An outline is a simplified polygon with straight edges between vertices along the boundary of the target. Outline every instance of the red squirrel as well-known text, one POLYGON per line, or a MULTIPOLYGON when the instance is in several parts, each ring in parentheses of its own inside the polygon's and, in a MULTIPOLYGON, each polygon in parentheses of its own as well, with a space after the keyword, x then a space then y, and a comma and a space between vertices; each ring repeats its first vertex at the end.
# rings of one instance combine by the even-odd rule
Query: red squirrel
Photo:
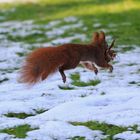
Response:
POLYGON ((50 74, 52 74, 58 70, 60 73, 62 77, 63 82, 65 83, 66 81, 66 77, 64 71, 67 70, 76 68, 79 63, 81 62, 83 66, 89 69, 94 71, 96 75, 98 72, 97 68, 95 67, 93 63, 94 63, 100 67, 107 68, 112 72, 113 68, 112 65, 111 65, 107 63, 114 59, 115 55, 116 55, 114 50, 110 50, 114 45, 114 40, 112 43, 110 47, 108 47, 108 45, 105 39, 105 35, 104 32, 100 32, 100 35, 98 32, 94 32, 92 42, 88 44, 67 44, 61 45, 57 47, 52 47, 40 48, 36 49, 27 56, 24 64, 21 69, 20 81, 26 83, 31 84, 35 84, 36 82, 45 80, 50 74))

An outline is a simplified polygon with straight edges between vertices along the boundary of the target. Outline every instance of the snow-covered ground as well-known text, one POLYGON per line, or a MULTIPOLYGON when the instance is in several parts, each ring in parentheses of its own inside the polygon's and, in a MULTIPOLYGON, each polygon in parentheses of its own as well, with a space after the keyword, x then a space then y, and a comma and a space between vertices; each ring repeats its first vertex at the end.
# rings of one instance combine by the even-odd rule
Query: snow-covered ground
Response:
MULTIPOLYGON (((0 81, 6 79, 5 82, 1 82, 0 87, 0 129, 3 129, 25 124, 29 124, 34 128, 38 128, 37 130, 33 130, 27 133, 27 137, 23 140, 31 140, 35 139, 40 140, 55 140, 53 139, 62 140, 69 139, 76 136, 81 136, 86 137, 87 140, 99 140, 105 137, 101 131, 97 130, 93 131, 86 127, 82 126, 74 126, 69 122, 78 122, 97 121, 120 126, 131 126, 136 125, 140 126, 140 76, 139 78, 140 70, 140 47, 133 45, 134 50, 123 53, 118 49, 118 54, 115 65, 113 63, 114 69, 113 73, 110 73, 106 70, 100 70, 97 76, 92 72, 80 67, 66 72, 67 77, 67 81, 66 85, 62 83, 61 77, 58 72, 44 81, 32 87, 22 84, 17 81, 19 74, 16 69, 20 67, 24 57, 19 57, 18 53, 27 53, 29 49, 32 45, 21 42, 17 42, 9 41, 6 35, 7 34, 24 37, 36 33, 40 33, 40 26, 33 23, 33 21, 26 21, 22 22, 16 21, 0 23, 0 81), (74 73, 79 71, 82 81, 97 79, 101 80, 101 83, 95 86, 81 87, 76 87, 72 90, 63 90, 58 87, 61 86, 71 86, 71 81, 70 74, 74 73), (24 119, 6 117, 5 115, 11 112, 16 113, 21 113, 34 114, 34 116, 27 117, 24 119), (45 112, 36 115, 36 110, 44 110, 45 112)), ((86 35, 82 34, 78 34, 61 39, 59 39, 58 36, 68 30, 75 28, 80 28, 84 26, 81 21, 79 23, 75 17, 64 18, 64 22, 71 22, 70 24, 57 29, 55 26, 60 24, 60 21, 51 22, 41 28, 46 29, 46 37, 56 36, 58 39, 52 40, 52 43, 41 44, 44 46, 60 43, 66 43, 78 38, 84 41, 86 39, 86 35), (47 31, 50 28, 54 29, 47 31)), ((132 131, 126 131, 113 137, 129 140, 140 139, 140 135, 132 131)), ((13 140, 18 139, 6 134, 0 132, 0 140, 13 140)), ((35 45, 39 47, 40 43, 35 45)), ((101 26, 97 24, 93 26, 101 26)), ((119 47, 125 47, 124 45, 119 47)))

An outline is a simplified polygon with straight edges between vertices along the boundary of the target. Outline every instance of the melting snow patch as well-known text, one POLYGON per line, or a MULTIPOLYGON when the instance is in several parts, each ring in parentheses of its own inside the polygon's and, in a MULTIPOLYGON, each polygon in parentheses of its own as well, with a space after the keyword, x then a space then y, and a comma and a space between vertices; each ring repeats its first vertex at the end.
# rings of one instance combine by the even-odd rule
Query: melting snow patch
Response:
POLYGON ((75 17, 72 16, 64 18, 64 21, 69 22, 76 22, 78 19, 75 17))
POLYGON ((3 133, 0 133, 0 140, 11 140, 13 136, 3 133))
POLYGON ((64 34, 65 32, 71 29, 79 28, 84 24, 81 23, 77 23, 79 24, 74 24, 62 26, 63 27, 54 28, 50 31, 47 31, 46 34, 49 38, 53 37, 64 34))
POLYGON ((136 140, 140 139, 140 134, 137 133, 137 135, 135 132, 131 131, 126 131, 128 132, 125 132, 118 134, 114 136, 114 139, 118 139, 131 140, 136 140))
POLYGON ((52 41, 53 44, 61 44, 70 43, 72 40, 77 39, 81 39, 83 42, 86 38, 86 36, 85 35, 77 34, 71 37, 61 38, 59 38, 57 39, 52 41))
POLYGON ((51 139, 63 140, 72 138, 76 136, 86 137, 87 140, 93 140, 95 138, 101 139, 105 137, 101 134, 103 133, 99 131, 93 131, 83 126, 74 126, 66 122, 53 121, 49 121, 49 122, 44 123, 46 124, 41 125, 39 130, 35 130, 30 132, 28 132, 28 137, 31 138, 37 138, 39 140, 43 140, 41 139, 45 140, 46 137, 53 138, 51 139))
POLYGON ((100 23, 96 23, 92 26, 95 28, 98 28, 102 26, 100 23))

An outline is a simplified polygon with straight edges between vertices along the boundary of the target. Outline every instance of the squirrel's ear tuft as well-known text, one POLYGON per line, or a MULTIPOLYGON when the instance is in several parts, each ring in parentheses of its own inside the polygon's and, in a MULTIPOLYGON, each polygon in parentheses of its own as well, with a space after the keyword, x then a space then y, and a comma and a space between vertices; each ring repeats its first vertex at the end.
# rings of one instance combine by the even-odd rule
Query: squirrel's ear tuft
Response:
POLYGON ((114 45, 115 41, 115 39, 114 39, 111 44, 109 48, 110 51, 111 49, 114 45))
POLYGON ((99 35, 99 43, 101 44, 105 42, 105 34, 102 30, 99 35))
POLYGON ((94 32, 93 35, 92 43, 98 44, 96 43, 98 43, 99 33, 98 32, 94 32))

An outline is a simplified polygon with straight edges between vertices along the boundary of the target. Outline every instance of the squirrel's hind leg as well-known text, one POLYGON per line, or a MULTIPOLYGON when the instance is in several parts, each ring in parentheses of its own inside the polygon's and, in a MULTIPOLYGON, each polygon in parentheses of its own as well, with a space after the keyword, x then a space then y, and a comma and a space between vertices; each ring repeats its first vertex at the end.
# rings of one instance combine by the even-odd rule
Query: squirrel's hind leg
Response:
POLYGON ((59 69, 59 71, 62 77, 63 82, 65 83, 66 81, 66 76, 64 72, 64 70, 61 66, 59 69))
POLYGON ((63 65, 59 67, 59 71, 62 77, 63 82, 65 83, 66 81, 66 76, 64 72, 64 70, 67 70, 75 68, 79 63, 79 61, 78 61, 74 63, 70 63, 64 64, 63 65))

